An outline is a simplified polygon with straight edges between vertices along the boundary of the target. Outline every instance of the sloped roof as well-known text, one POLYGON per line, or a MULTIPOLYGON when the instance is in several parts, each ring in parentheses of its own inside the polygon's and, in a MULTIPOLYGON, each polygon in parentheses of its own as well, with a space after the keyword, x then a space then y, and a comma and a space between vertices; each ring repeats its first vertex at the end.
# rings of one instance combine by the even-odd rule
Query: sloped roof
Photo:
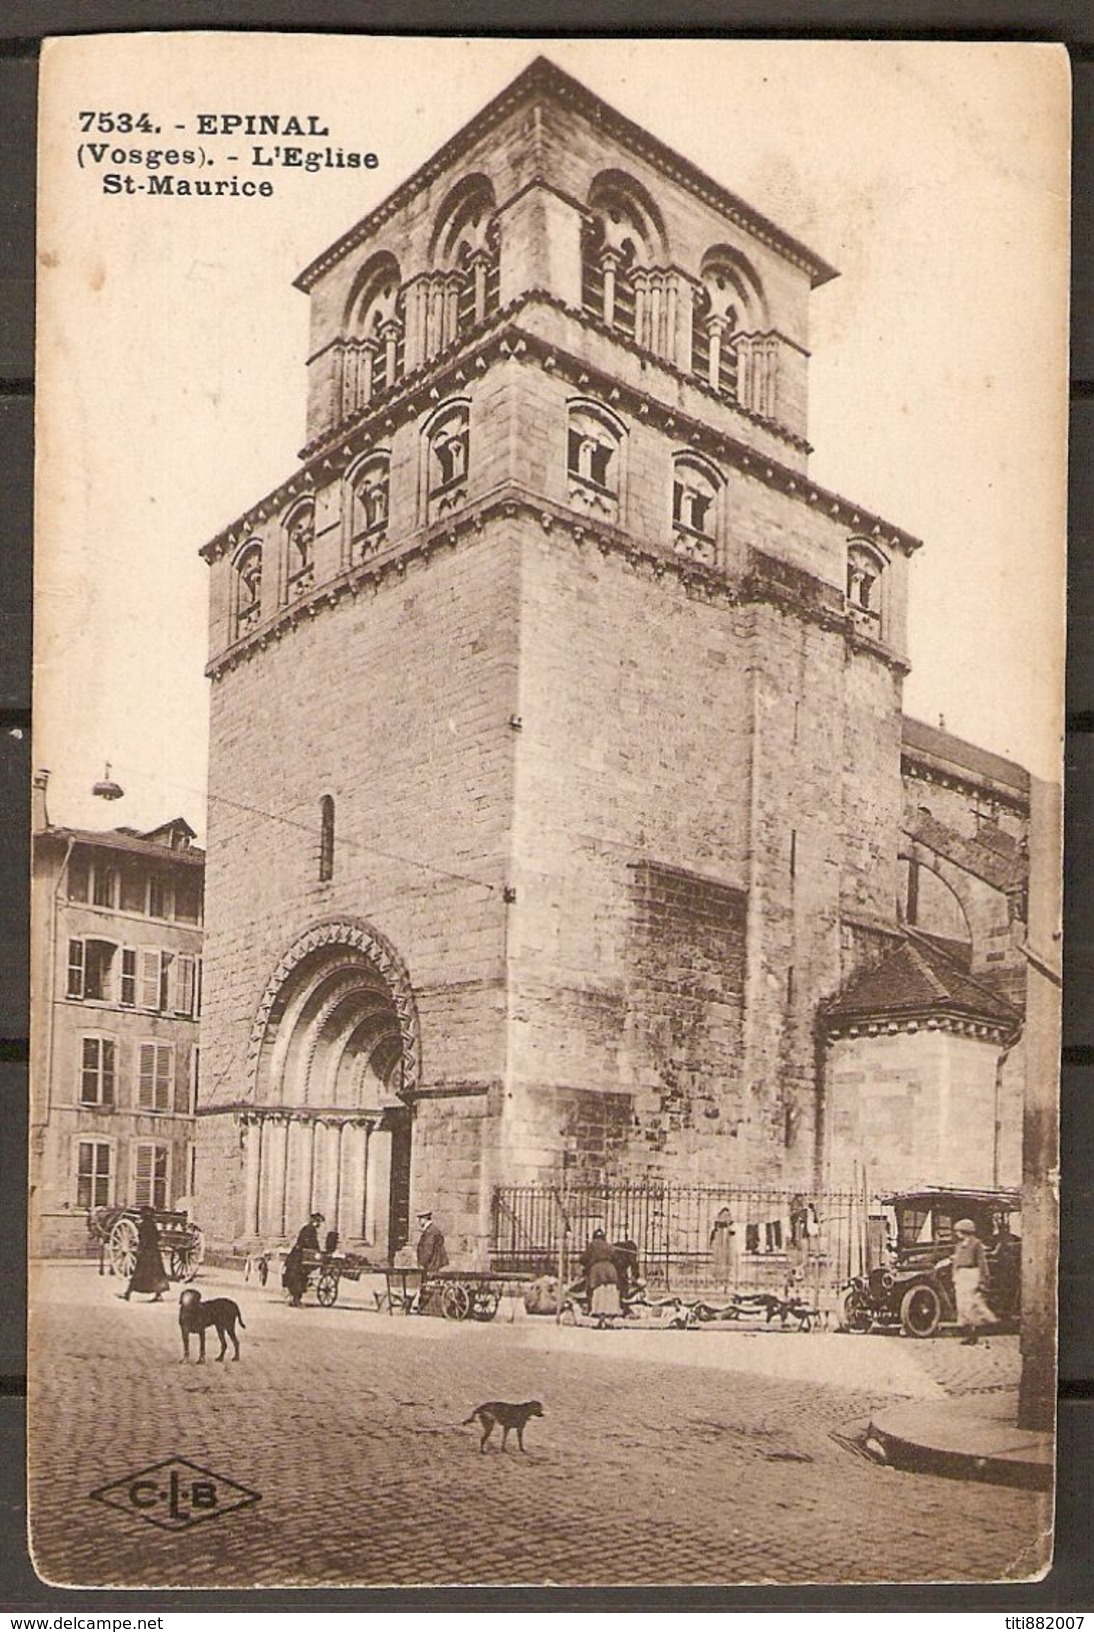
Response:
POLYGON ((699 196, 808 273, 813 288, 838 276, 836 268, 644 129, 627 118, 545 57, 539 56, 385 200, 307 266, 295 280, 295 287, 307 292, 324 272, 363 241, 444 169, 458 161, 464 152, 526 96, 540 95, 578 108, 607 134, 642 156, 672 179, 699 196))
POLYGON ((902 738, 904 750, 914 756, 919 756, 955 774, 963 774, 977 781, 997 784, 1028 797, 1030 784, 1029 772, 1013 761, 967 742, 942 729, 934 727, 905 715, 902 721, 902 738))
POLYGON ((1020 1018, 1019 1012, 982 983, 973 978, 935 944, 923 937, 912 935, 874 967, 854 977, 824 1012, 829 1022, 947 1016, 962 1016, 1012 1028, 1020 1018))
MULTIPOLYGON (((93 847, 142 856, 168 862, 202 866, 205 861, 205 850, 192 845, 184 848, 173 848, 162 839, 138 833, 129 828, 91 830, 51 826, 38 832, 35 836, 36 842, 60 841, 62 844, 70 840, 93 847)), ((162 834, 180 824, 189 832, 193 832, 181 817, 152 830, 152 834, 162 834)))

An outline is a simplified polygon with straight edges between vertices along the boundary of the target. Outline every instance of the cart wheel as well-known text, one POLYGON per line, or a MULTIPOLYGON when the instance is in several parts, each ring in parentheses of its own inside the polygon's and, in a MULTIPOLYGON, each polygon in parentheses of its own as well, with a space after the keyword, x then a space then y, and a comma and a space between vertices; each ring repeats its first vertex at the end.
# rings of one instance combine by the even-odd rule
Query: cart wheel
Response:
POLYGON ((320 1305, 324 1307, 333 1306, 337 1299, 339 1286, 339 1277, 336 1271, 326 1270, 320 1274, 317 1286, 317 1299, 320 1305))
POLYGON ((482 1288, 476 1292, 471 1309, 472 1318, 481 1322, 489 1322, 495 1318, 500 1302, 500 1295, 494 1290, 490 1288, 482 1288))
POLYGON ((114 1224, 108 1239, 107 1248, 113 1274, 128 1279, 132 1276, 136 1263, 138 1236, 136 1224, 130 1218, 122 1217, 114 1224))
POLYGON ((466 1285, 457 1282, 443 1286, 441 1297, 441 1305, 444 1318, 456 1321, 461 1321, 467 1318, 471 1308, 471 1298, 466 1285))
POLYGON ((269 1275, 269 1261, 267 1257, 263 1255, 257 1260, 257 1275, 259 1282, 262 1287, 266 1286, 269 1275))
POLYGON ((900 1314, 903 1331, 910 1336, 921 1339, 931 1337, 937 1330, 942 1320, 942 1308, 941 1301, 935 1289, 927 1283, 921 1283, 912 1287, 905 1293, 901 1303, 900 1314))

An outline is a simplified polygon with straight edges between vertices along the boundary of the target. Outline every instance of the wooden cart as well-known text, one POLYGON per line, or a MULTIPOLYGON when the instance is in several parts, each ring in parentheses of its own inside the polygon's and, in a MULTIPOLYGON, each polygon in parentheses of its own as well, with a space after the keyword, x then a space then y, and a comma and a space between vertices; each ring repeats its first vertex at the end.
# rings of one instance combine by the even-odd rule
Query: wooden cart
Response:
MULTIPOLYGON (((343 1279, 356 1282, 371 1266, 368 1261, 353 1254, 310 1250, 304 1252, 302 1263, 307 1275, 307 1287, 315 1286, 317 1302, 324 1307, 333 1306, 337 1301, 340 1284, 343 1279)), ((249 1280, 253 1272, 262 1286, 266 1285, 272 1272, 280 1279, 290 1249, 283 1246, 267 1248, 247 1259, 244 1277, 249 1280)))
MULTIPOLYGON (((99 1244, 99 1273, 103 1274, 108 1263, 112 1274, 128 1280, 133 1273, 136 1261, 141 1208, 113 1206, 95 1209, 88 1216, 88 1231, 99 1244)), ((204 1259, 205 1245, 202 1232, 185 1211, 154 1211, 154 1216, 165 1269, 170 1280, 182 1283, 193 1280, 204 1259)))
POLYGON ((476 1320, 484 1323, 495 1319, 502 1296, 517 1294, 534 1279, 532 1275, 491 1271, 446 1269, 425 1277, 419 1268, 390 1266, 384 1268, 387 1292, 377 1295, 378 1305, 391 1313, 438 1315, 451 1321, 476 1320))

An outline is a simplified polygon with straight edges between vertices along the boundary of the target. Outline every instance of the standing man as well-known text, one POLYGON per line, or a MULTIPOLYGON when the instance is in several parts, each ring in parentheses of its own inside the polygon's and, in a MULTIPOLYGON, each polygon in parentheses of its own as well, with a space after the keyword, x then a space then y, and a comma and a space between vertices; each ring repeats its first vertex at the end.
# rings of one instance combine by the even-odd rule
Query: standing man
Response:
POLYGON ((445 1246, 444 1235, 434 1222, 431 1210, 418 1213, 419 1236, 416 1249, 417 1263, 423 1274, 423 1279, 446 1267, 449 1261, 445 1246))
POLYGON ((983 1297, 989 1282, 989 1268, 985 1248, 976 1233, 976 1226, 971 1219, 960 1219, 954 1224, 955 1242, 951 1260, 958 1323, 964 1330, 963 1345, 975 1345, 978 1341, 978 1327, 992 1323, 995 1317, 983 1297))
POLYGON ((288 1292, 291 1306, 299 1308, 308 1283, 308 1270, 304 1262, 304 1254, 309 1251, 318 1252, 319 1248, 318 1228, 325 1220, 320 1212, 311 1213, 308 1223, 301 1228, 294 1244, 285 1260, 282 1275, 282 1283, 288 1292))

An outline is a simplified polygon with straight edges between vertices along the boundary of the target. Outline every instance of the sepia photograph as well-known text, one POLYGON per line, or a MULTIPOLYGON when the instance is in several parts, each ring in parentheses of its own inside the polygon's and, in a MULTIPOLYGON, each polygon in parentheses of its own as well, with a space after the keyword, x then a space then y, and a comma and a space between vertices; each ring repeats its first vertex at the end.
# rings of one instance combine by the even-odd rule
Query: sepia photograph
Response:
POLYGON ((29 1546, 43 1581, 74 1587, 680 1586, 1034 1581, 1053 1561, 1070 84, 1064 47, 1012 43, 409 38, 153 33, 47 40, 40 80, 29 1264, 29 1546))

